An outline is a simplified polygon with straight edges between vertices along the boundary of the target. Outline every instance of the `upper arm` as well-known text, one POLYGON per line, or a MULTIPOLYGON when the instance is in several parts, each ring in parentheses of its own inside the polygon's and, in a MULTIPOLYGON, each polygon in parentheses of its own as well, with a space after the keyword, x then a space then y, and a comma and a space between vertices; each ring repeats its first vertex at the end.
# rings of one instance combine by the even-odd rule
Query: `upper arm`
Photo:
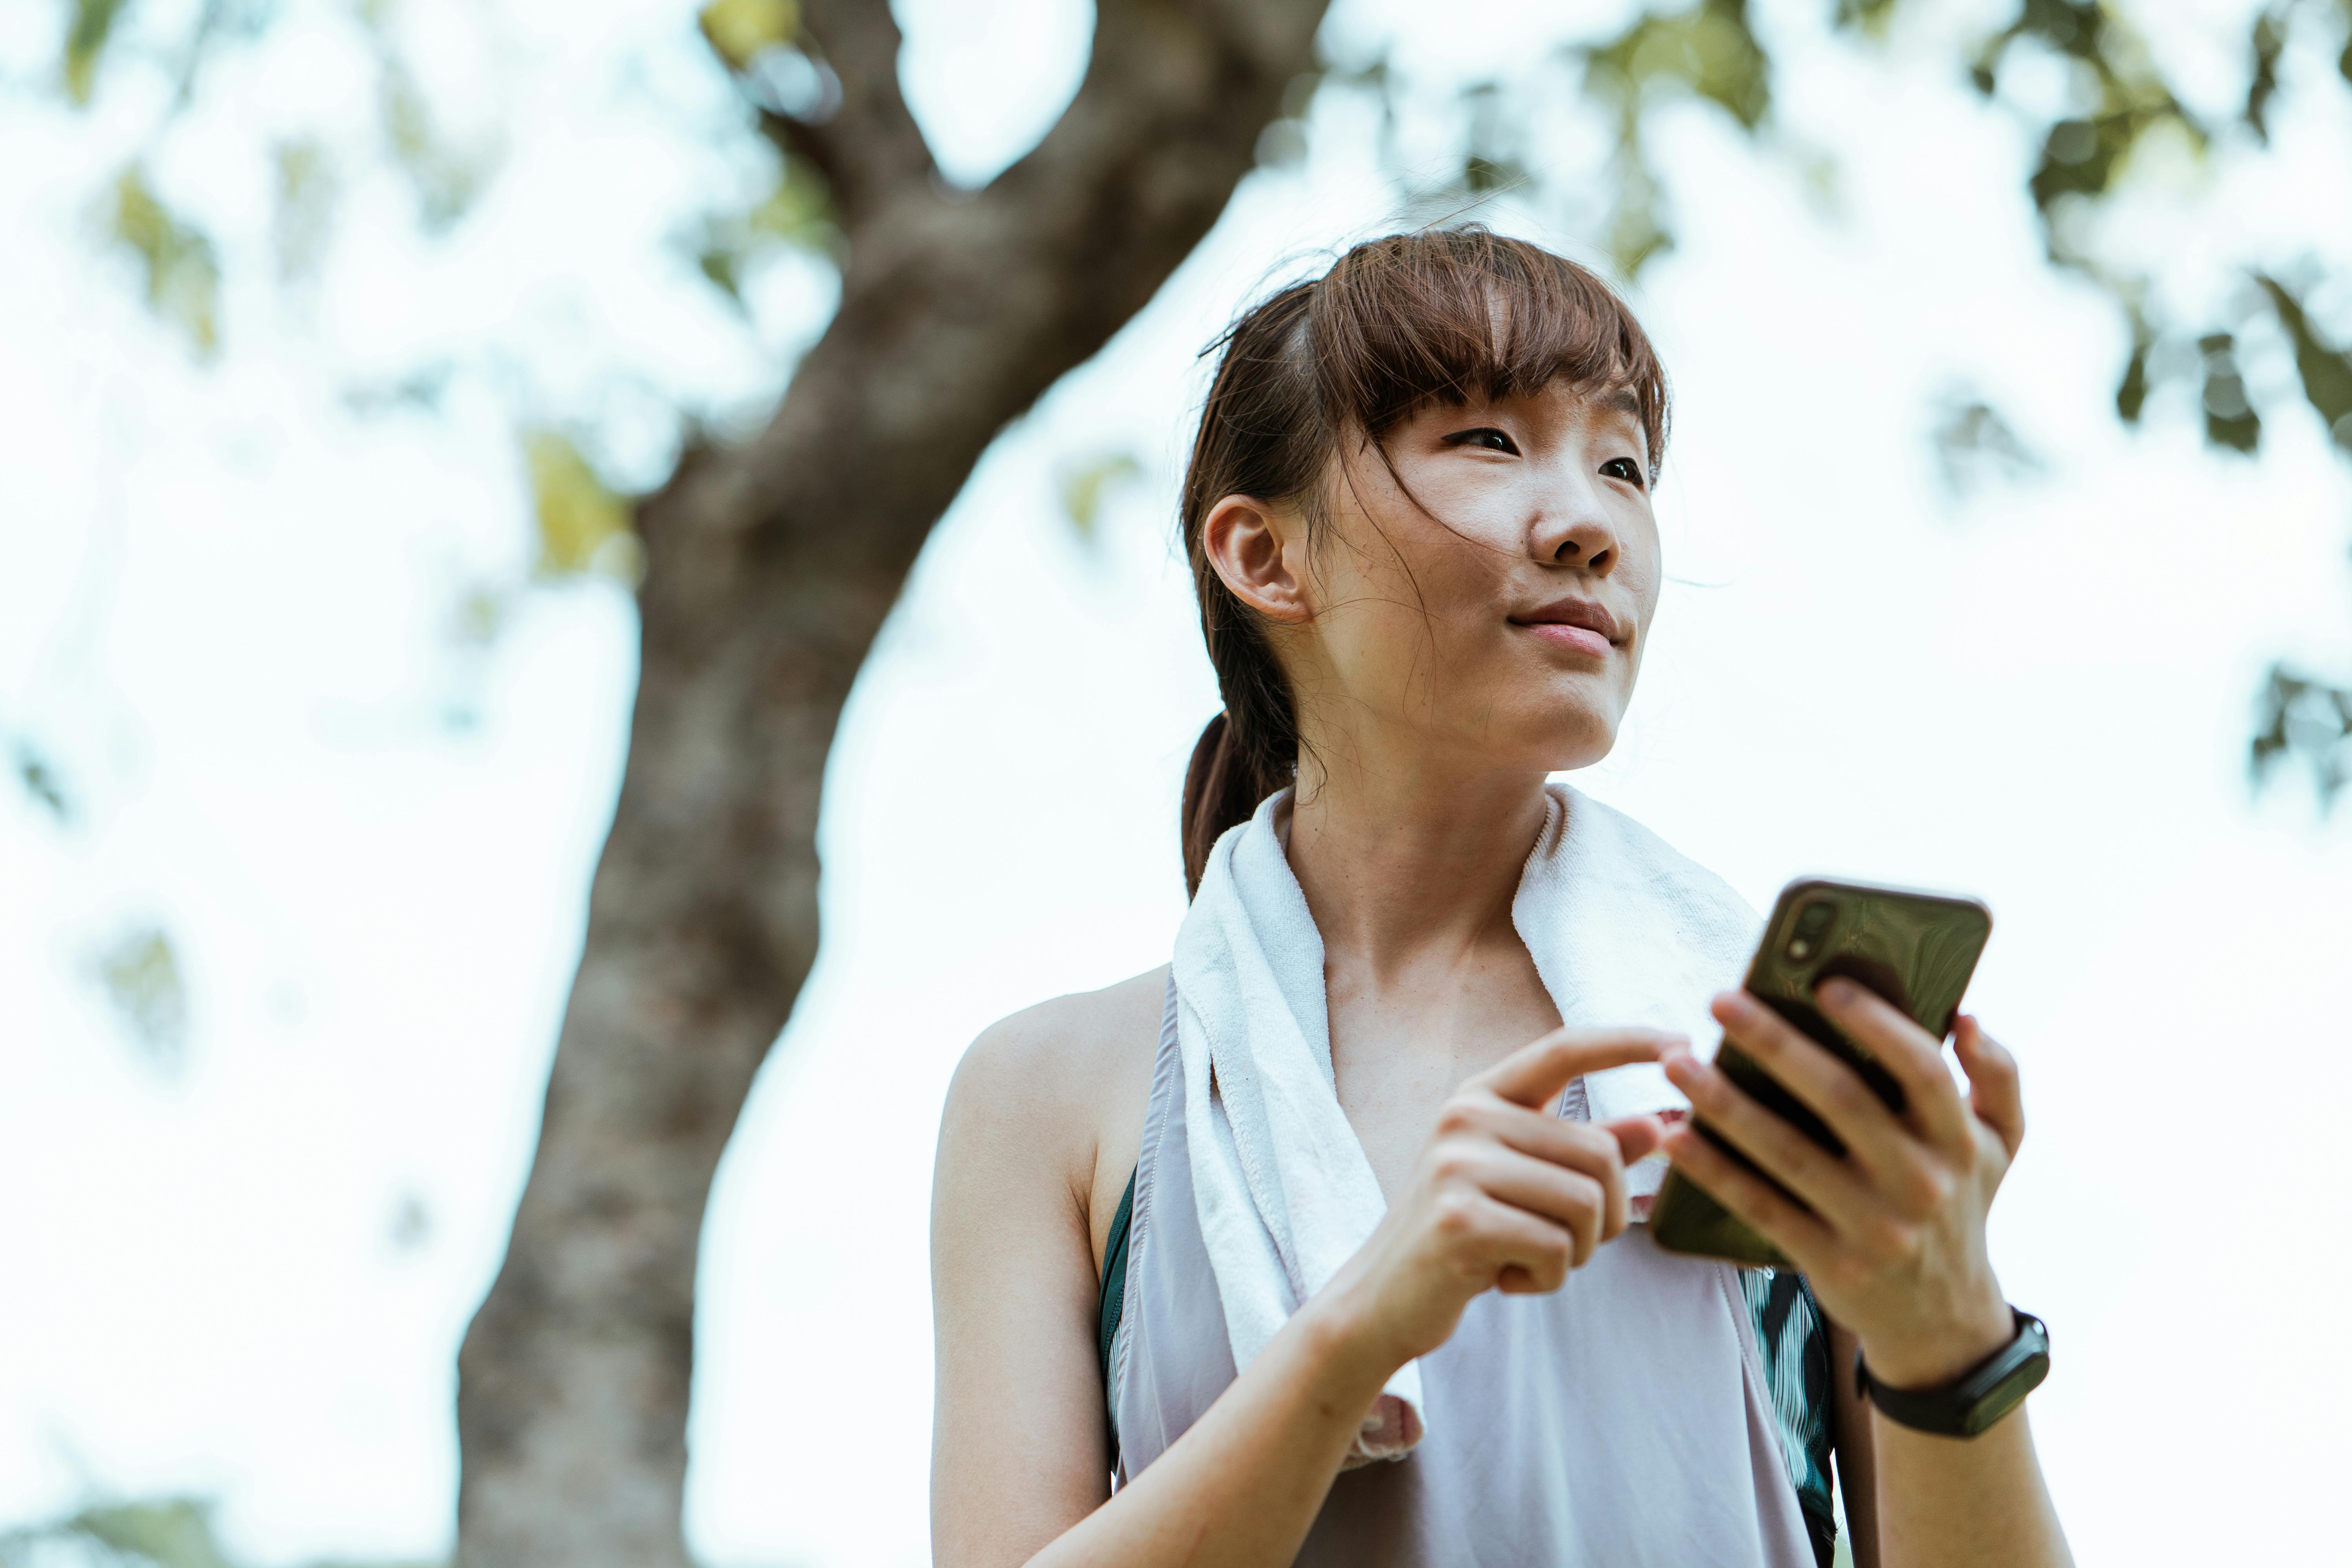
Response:
POLYGON ((960 1065, 947 1097, 935 1171, 931 1247, 937 1379, 931 1482, 934 1558, 944 1568, 1022 1563, 1108 1499, 1110 1459, 1096 1328, 1099 1284, 1091 1233, 1104 1084, 1102 1034, 1124 1020, 1124 1010, 1071 997, 1002 1022, 982 1036, 960 1065))

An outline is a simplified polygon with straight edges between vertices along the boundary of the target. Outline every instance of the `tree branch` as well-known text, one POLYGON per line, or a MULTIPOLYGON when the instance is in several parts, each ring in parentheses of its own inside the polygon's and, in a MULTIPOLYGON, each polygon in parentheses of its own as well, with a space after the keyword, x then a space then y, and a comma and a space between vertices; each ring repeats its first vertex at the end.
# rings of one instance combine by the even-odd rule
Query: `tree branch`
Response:
POLYGON ((898 62, 902 39, 886 0, 803 0, 803 45, 833 77, 839 99, 807 119, 762 108, 761 128, 782 151, 803 157, 826 177, 845 232, 854 233, 884 202, 899 194, 928 191, 936 172, 929 150, 905 103, 898 85, 898 62))

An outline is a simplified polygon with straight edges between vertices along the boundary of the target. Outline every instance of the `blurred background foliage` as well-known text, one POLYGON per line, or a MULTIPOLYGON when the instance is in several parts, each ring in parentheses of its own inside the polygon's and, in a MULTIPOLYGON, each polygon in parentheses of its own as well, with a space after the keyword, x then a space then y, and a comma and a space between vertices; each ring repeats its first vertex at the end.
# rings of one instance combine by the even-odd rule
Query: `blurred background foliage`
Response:
MULTIPOLYGON (((2114 415, 2135 427, 2165 398, 2187 407, 2211 448, 2252 458, 2280 421, 2312 418, 2342 458, 2352 459, 2352 258, 2277 249, 2246 253, 2222 296, 2170 273, 2165 235, 2201 222, 2222 174, 2264 154, 2294 94, 2352 89, 2352 0, 2274 0, 2256 11, 2241 44, 2242 94, 2227 113, 2194 107, 2137 24, 2159 0, 2021 0, 1955 47, 1950 68, 2020 126, 2034 152, 2022 176, 2050 265, 2079 279, 2124 325, 2129 350, 2115 372, 2114 415)), ((91 234, 164 331, 210 365, 244 328, 226 301, 256 298, 227 272, 237 257, 267 258, 268 287, 294 302, 332 271, 349 238, 353 189, 381 168, 403 184, 417 235, 453 247, 503 168, 496 104, 457 116, 411 58, 402 1, 60 0, 55 71, 15 89, 57 94, 92 116, 109 109, 141 123, 132 152, 88 201, 91 234), (374 62, 373 144, 299 131, 252 150, 268 193, 263 233, 226 234, 163 174, 209 66, 256 43, 296 12, 351 30, 374 62)), ((1439 220, 1507 199, 1540 212, 1635 279, 1675 246, 1674 181, 1655 153, 1662 117, 1691 111, 1719 117, 1788 174, 1794 192, 1834 212, 1837 158, 1786 124, 1773 37, 1745 0, 1641 8, 1616 29, 1529 58, 1467 87, 1420 80, 1409 57, 1331 58, 1295 84, 1257 149, 1267 165, 1294 165, 1311 152, 1311 127, 1359 123, 1315 112, 1328 94, 1370 104, 1380 153, 1408 218, 1439 220)), ((496 641, 512 595, 593 574, 634 586, 641 568, 631 491, 607 431, 555 405, 491 346, 458 342, 392 374, 354 366, 343 401, 361 418, 440 417, 452 379, 473 374, 501 390, 537 539, 527 579, 458 586, 449 617, 452 643, 478 652, 496 641)), ((752 282, 780 262, 837 268, 843 242, 823 173, 788 150, 793 123, 824 120, 839 90, 791 0, 710 0, 695 20, 737 94, 731 133, 766 173, 748 197, 713 205, 677 233, 677 248, 752 330, 752 282)), ((2331 803, 2352 774, 2352 672, 2280 658, 2252 697, 2247 760, 2257 782, 2292 766, 2331 803)), ((226 1568, 203 1504, 169 1500, 94 1508, 59 1523, 0 1537, 0 1563, 99 1561, 226 1568)), ((88 949, 88 966, 142 1062, 169 1078, 184 1054, 190 1003, 169 931, 142 917, 88 949)), ((1976 391, 1955 384, 1925 419, 1938 474, 1958 503, 1992 483, 2026 483, 2053 461, 1976 391)), ((13 777, 59 832, 83 827, 72 782, 35 735, 0 729, 13 777)), ((1819 0, 1817 25, 1862 52, 1877 49, 1937 0, 1819 0)), ((1057 477, 1062 508, 1081 535, 1099 527, 1106 496, 1143 471, 1130 453, 1075 458, 1057 477)), ((704 410, 668 406, 673 453, 705 432, 704 410)))
MULTIPOLYGON (((242 1568, 222 1547, 214 1527, 215 1505, 205 1500, 183 1497, 98 1503, 56 1521, 0 1532, 0 1568, 242 1568)), ((362 1568, 362 1564, 319 1561, 304 1568, 362 1568)), ((378 1563, 364 1568, 428 1568, 425 1563, 378 1563)))
MULTIPOLYGON (((2226 118, 2189 109, 2124 3, 2021 0, 2004 24, 1981 32, 1952 62, 1979 93, 2028 124, 2039 149, 2026 180, 2052 265, 2084 278, 2127 323, 2132 349, 2116 374, 2115 413, 2129 426, 2171 388, 2195 399, 2210 446, 2249 456, 2299 401, 2352 458, 2352 317, 2340 301, 2347 258, 2247 255, 2238 295, 2221 303, 2172 298, 2163 259, 2113 237, 2112 211, 2154 195, 2192 223, 2219 157, 2260 156, 2286 93, 2317 87, 2285 68, 2299 39, 2327 56, 2339 87, 2352 90, 2352 0, 2278 0, 2257 12, 2243 43, 2243 100, 2226 118), (2022 66, 2040 82, 2054 62, 2066 83, 2058 101, 2010 89, 2022 66), (2292 384, 2249 374, 2263 360, 2291 363, 2292 384), (2333 286, 2335 309, 2314 308, 2333 286)), ((1305 155, 1314 100, 1325 91, 1369 95, 1379 106, 1381 148, 1407 211, 1426 219, 1470 211, 1501 195, 1545 208, 1633 279, 1675 245, 1672 185, 1654 159, 1652 126, 1670 110, 1701 105, 1787 164, 1801 191, 1833 202, 1835 155, 1791 135, 1776 114, 1775 54, 1746 0, 1645 7, 1613 34, 1555 49, 1514 74, 1439 90, 1424 88, 1404 58, 1337 60, 1297 84, 1259 146, 1265 163, 1288 164, 1305 155), (1577 143, 1561 108, 1601 128, 1608 151, 1598 170, 1562 164, 1559 150, 1577 143)), ((822 173, 785 150, 792 122, 824 119, 835 87, 792 0, 710 0, 696 16, 702 35, 740 89, 740 133, 767 149, 771 179, 753 201, 709 211, 679 239, 710 285, 740 308, 748 279, 782 251, 837 263, 840 240, 822 173)), ((453 137, 402 49, 399 0, 361 0, 347 12, 377 61, 381 155, 406 179, 420 232, 443 237, 459 226, 498 169, 497 136, 453 137)), ((158 189, 142 157, 128 163, 93 205, 105 242, 131 258, 147 305, 200 356, 215 354, 223 334, 221 246, 158 189)), ((593 572, 635 581, 627 498, 599 477, 589 434, 557 435, 530 408, 517 410, 517 446, 535 500, 541 581, 593 572)), ((2331 801, 2352 765, 2352 675, 2280 661, 2256 696, 2249 757, 2257 777, 2295 762, 2331 801)), ((331 264, 345 177, 323 140, 299 135, 267 150, 275 172, 270 250, 281 287, 300 287, 331 264)), ((250 45, 285 12, 263 0, 201 0, 172 38, 145 35, 135 51, 164 65, 173 85, 154 112, 150 146, 166 142, 209 56, 250 45)), ((1957 498, 1987 478, 2028 479, 2042 461, 1992 406, 1965 395, 1932 418, 1937 468, 1957 498)), ((77 105, 96 103, 142 0, 68 0, 55 86, 77 105)), ((1822 24, 1867 50, 1933 0, 1823 0, 1822 24)), ((1102 478, 1077 475, 1063 486, 1073 525, 1090 530, 1102 478)), ((411 383, 408 395, 355 393, 352 405, 372 411, 433 401, 428 384, 411 383)))

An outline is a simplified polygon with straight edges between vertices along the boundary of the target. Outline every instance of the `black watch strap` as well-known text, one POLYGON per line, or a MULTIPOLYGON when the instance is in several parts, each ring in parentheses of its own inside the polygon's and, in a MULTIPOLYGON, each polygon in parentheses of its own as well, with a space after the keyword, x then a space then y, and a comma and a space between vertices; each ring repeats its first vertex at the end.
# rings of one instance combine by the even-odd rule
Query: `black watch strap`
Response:
POLYGON ((1975 1437, 2001 1419, 2045 1379, 2050 1365, 2047 1327, 2038 1318, 2011 1307, 2018 1332, 2011 1342, 1978 1366, 1948 1384, 1926 1390, 1900 1390, 1885 1387, 1872 1377, 1858 1350, 1853 1365, 1857 1393, 1895 1423, 1926 1432, 1958 1437, 1975 1437))

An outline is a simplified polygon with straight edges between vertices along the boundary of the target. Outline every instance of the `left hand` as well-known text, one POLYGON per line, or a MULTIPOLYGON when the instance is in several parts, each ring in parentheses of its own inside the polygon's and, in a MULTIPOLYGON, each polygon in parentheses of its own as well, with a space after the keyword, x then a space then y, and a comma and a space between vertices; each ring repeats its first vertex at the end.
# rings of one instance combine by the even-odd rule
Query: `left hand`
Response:
POLYGON ((1892 1387, 1927 1388, 1948 1382, 1986 1359, 2014 1337, 2014 1323, 1986 1254, 1986 1215, 2024 1135, 2016 1062, 1965 1014, 1957 1022, 1953 1045, 1971 1088, 1965 1102, 1941 1058, 1940 1042, 1885 1000, 1849 981, 1830 980, 1817 994, 1824 1016, 1886 1068, 1906 1091, 1906 1110, 1892 1112, 1848 1067, 1744 991, 1718 994, 1711 1009, 1730 1039, 1828 1124, 1848 1149, 1842 1159, 1816 1144, 1685 1048, 1666 1058, 1666 1073, 1707 1125, 1811 1207, 1811 1214, 1725 1156, 1685 1123, 1670 1131, 1664 1148, 1690 1178, 1780 1247, 1805 1274, 1826 1313, 1857 1335, 1874 1377, 1892 1387))

